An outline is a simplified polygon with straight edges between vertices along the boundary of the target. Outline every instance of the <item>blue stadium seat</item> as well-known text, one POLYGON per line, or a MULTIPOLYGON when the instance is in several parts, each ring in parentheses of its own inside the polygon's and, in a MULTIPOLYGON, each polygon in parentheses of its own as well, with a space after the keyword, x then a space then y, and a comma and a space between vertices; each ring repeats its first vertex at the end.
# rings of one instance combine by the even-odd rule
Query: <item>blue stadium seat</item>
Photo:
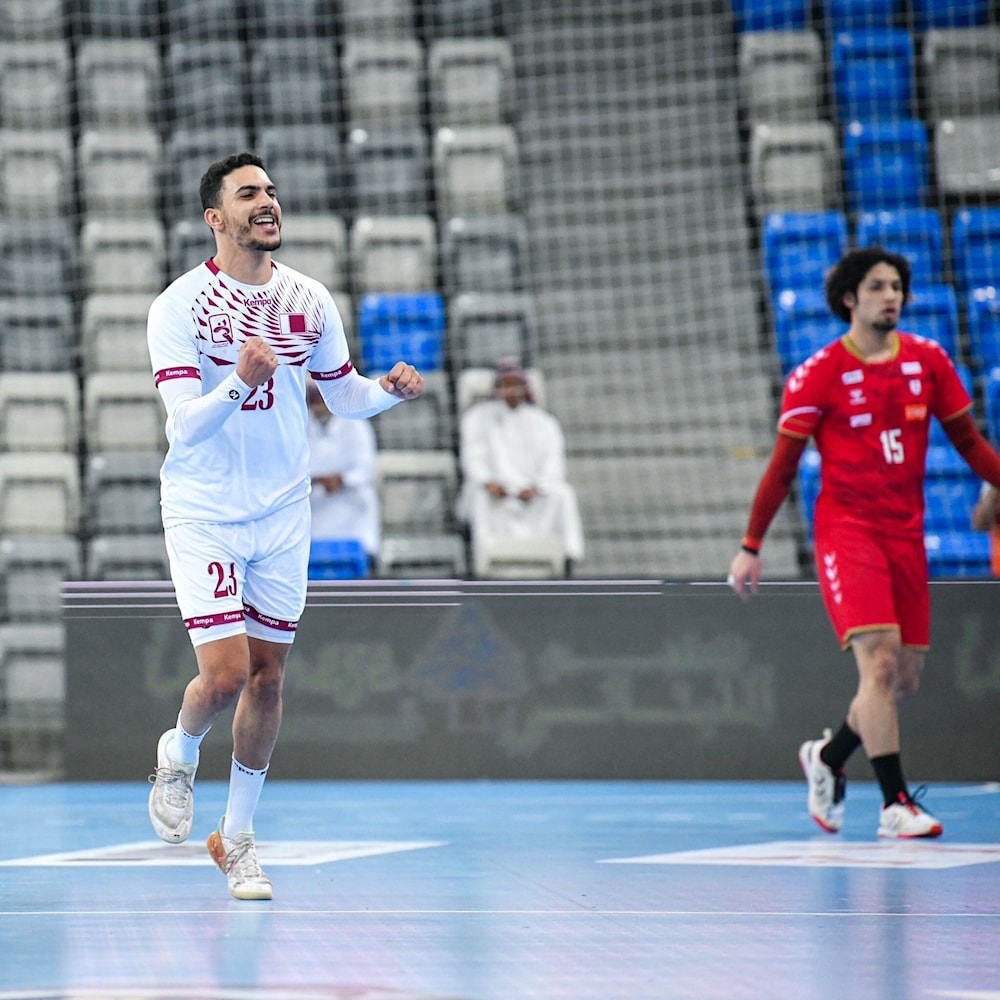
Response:
POLYGON ((359 579, 369 577, 369 562, 368 557, 360 541, 353 539, 314 540, 311 542, 308 566, 308 579, 313 580, 359 579))
POLYGON ((913 118, 914 64, 914 44, 911 34, 906 29, 884 28, 840 32, 834 39, 831 49, 835 118, 842 123, 858 120, 913 118))
POLYGON ((363 296, 358 307, 358 333, 365 370, 375 377, 387 371, 398 361, 402 360, 428 371, 436 371, 444 368, 446 323, 443 297, 437 293, 387 294, 370 293, 363 296))
POLYGON ((848 224, 846 215, 838 211, 771 213, 764 220, 762 238, 765 275, 772 295, 789 288, 821 287, 827 270, 841 257, 848 247, 848 224))
POLYGON ((971 512, 980 491, 981 481, 950 445, 932 445, 928 447, 924 487, 925 509, 925 528, 926 532, 964 531, 969 529, 971 512))
POLYGON ((995 448, 1000 448, 1000 367, 994 367, 987 371, 983 378, 981 383, 983 398, 986 429, 985 433, 995 448))
MULTIPOLYGON (((947 448, 952 447, 950 440, 937 418, 932 418, 930 425, 929 444, 935 447, 941 446, 947 448)), ((974 395, 974 382, 971 370, 967 365, 956 364, 955 369, 971 399, 974 395)))
POLYGON ((967 578, 987 578, 991 576, 990 548, 990 536, 986 533, 967 529, 925 533, 925 548, 927 553, 930 578, 962 577, 967 578))
POLYGON ((972 288, 967 294, 965 300, 967 325, 971 360, 977 374, 986 372, 1000 365, 1000 298, 994 286, 972 288))
POLYGON ((921 34, 932 28, 962 28, 989 24, 991 4, 989 0, 949 0, 945 3, 940 0, 908 0, 913 22, 914 31, 921 34))
POLYGON ((738 33, 749 31, 802 30, 808 27, 812 6, 809 0, 732 0, 732 8, 735 20, 735 28, 738 33))
POLYGON ((944 281, 944 229, 940 214, 935 208, 902 208, 900 209, 863 212, 857 218, 855 230, 855 244, 859 247, 879 245, 893 252, 904 255, 910 262, 912 283, 916 285, 938 284, 944 281))
POLYGON ((823 0, 822 8, 825 33, 831 37, 842 31, 869 28, 893 28, 904 7, 902 0, 823 0))
POLYGON ((959 347, 959 315, 957 295, 953 286, 945 284, 911 287, 911 299, 904 307, 899 326, 902 330, 935 340, 945 349, 954 362, 957 358, 959 347))
POLYGON ((824 292, 818 289, 786 289, 778 294, 774 303, 776 348, 783 377, 808 358, 820 348, 842 336, 847 331, 847 325, 831 313, 827 305, 824 292))
POLYGON ((811 538, 816 501, 820 488, 820 473, 821 461, 818 450, 814 446, 810 446, 803 452, 797 471, 800 511, 808 533, 811 538))
POLYGON ((952 265, 958 290, 962 293, 981 286, 1000 286, 1000 207, 960 209, 952 218, 952 265))
POLYGON ((851 121, 845 129, 843 140, 844 182, 848 211, 858 212, 882 209, 917 208, 924 205, 929 191, 929 175, 930 161, 928 139, 925 125, 919 119, 894 119, 878 121, 851 121))

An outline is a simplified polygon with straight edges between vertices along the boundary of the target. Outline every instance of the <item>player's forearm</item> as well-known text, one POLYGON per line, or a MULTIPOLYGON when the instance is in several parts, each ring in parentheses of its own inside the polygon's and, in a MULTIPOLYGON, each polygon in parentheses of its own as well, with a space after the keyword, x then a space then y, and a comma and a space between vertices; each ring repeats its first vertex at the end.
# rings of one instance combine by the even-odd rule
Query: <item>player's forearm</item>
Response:
POLYGON ((744 540, 745 544, 758 549, 765 534, 781 505, 787 496, 800 459, 807 443, 805 439, 779 434, 768 466, 758 486, 752 505, 744 540))
POLYGON ((349 373, 335 379, 317 379, 317 384, 329 410, 339 416, 352 419, 363 419, 375 416, 402 401, 399 397, 394 396, 383 389, 377 380, 367 378, 352 369, 349 373))
POLYGON ((168 440, 190 447, 205 441, 218 432, 226 421, 237 411, 253 390, 233 372, 209 393, 202 395, 197 392, 197 383, 190 379, 185 379, 176 385, 166 381, 160 383, 160 389, 168 414, 166 429, 168 440))

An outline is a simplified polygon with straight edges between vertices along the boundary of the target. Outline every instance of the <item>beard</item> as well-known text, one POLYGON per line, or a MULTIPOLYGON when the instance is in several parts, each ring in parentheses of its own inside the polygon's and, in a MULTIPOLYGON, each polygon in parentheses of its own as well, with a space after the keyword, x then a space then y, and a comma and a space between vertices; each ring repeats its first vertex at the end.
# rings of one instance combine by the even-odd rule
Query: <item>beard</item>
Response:
POLYGON ((888 333, 893 331, 896 326, 896 320, 881 319, 872 323, 873 329, 881 333, 888 333))

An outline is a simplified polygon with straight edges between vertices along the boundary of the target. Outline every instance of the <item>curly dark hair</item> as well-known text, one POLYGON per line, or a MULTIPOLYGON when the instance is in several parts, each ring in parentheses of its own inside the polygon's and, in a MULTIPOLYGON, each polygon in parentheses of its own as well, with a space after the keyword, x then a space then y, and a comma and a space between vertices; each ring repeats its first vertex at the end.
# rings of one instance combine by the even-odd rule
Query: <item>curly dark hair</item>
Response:
POLYGON ((870 246, 849 250, 826 275, 825 284, 826 301, 832 313, 845 322, 850 322, 851 316, 850 310, 844 305, 843 298, 849 293, 855 295, 865 277, 877 264, 886 263, 898 271, 902 286, 904 304, 910 299, 911 267, 907 259, 880 246, 870 246))
POLYGON ((235 170, 245 166, 255 166, 266 171, 264 163, 260 156, 251 152, 242 152, 230 155, 210 165, 201 178, 199 191, 203 210, 219 207, 223 182, 226 176, 235 170))

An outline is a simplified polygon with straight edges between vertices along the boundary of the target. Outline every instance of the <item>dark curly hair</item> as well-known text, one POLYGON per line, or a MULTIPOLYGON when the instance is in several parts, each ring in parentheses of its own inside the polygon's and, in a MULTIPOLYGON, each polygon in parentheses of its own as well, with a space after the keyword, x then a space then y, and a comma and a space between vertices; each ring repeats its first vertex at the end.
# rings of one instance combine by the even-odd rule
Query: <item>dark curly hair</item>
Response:
POLYGON ((910 299, 911 268, 907 259, 880 246, 869 246, 848 251, 826 275, 825 284, 826 301, 832 313, 845 322, 850 322, 851 316, 850 310, 844 305, 843 298, 850 293, 856 297, 858 288, 871 269, 881 263, 885 263, 897 270, 901 280, 904 304, 910 299))
POLYGON ((237 169, 246 166, 255 166, 266 171, 264 163, 260 156, 251 152, 243 152, 230 155, 210 165, 201 178, 199 191, 203 210, 219 207, 224 178, 237 169))

